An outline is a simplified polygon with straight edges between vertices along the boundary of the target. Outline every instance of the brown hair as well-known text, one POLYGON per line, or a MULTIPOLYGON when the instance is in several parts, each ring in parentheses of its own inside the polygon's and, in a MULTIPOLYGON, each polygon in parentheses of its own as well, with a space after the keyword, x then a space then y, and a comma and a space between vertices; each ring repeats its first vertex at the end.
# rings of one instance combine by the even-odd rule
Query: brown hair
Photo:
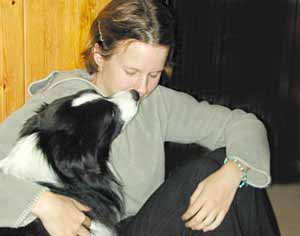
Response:
POLYGON ((170 47, 170 51, 166 67, 171 66, 171 55, 173 51, 174 43, 174 24, 172 15, 167 7, 158 0, 112 0, 98 15, 91 25, 90 34, 90 40, 87 49, 82 53, 85 63, 87 71, 91 74, 97 72, 97 66, 93 58, 93 48, 96 43, 100 46, 102 57, 109 58, 117 47, 119 42, 129 40, 136 40, 151 44, 157 44, 170 47))

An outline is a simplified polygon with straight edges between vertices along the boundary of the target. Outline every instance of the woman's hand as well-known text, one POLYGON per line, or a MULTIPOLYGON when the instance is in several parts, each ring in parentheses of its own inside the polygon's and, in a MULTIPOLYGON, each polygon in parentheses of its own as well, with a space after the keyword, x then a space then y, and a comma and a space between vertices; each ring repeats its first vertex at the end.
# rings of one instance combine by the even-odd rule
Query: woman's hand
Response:
POLYGON ((194 230, 199 230, 208 231, 213 230, 220 225, 229 209, 239 185, 242 178, 242 174, 238 167, 236 163, 229 161, 218 170, 199 183, 196 189, 190 198, 190 202, 188 208, 184 214, 182 215, 182 219, 186 221, 186 226, 194 230))
POLYGON ((68 197, 52 193, 53 192, 44 192, 39 199, 33 208, 32 213, 36 215, 42 222, 45 228, 51 236, 89 236, 90 234, 88 229, 90 225, 90 220, 84 213, 91 209, 85 206, 73 199, 68 197))

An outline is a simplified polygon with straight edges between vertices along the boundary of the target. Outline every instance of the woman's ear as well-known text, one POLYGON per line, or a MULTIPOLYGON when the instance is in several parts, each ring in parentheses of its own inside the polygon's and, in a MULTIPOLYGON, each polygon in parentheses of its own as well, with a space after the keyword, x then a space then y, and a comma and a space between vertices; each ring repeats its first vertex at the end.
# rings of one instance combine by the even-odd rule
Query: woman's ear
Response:
POLYGON ((98 69, 99 71, 102 67, 103 62, 103 58, 101 54, 101 50, 99 45, 97 44, 99 43, 95 43, 94 47, 93 48, 93 58, 98 67, 98 69))

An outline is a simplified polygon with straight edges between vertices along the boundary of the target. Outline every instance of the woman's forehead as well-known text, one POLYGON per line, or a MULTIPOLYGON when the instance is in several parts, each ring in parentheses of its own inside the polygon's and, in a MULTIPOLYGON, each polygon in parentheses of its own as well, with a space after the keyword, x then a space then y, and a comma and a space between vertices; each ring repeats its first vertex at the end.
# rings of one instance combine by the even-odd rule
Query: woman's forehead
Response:
POLYGON ((114 55, 118 62, 129 67, 145 68, 145 66, 154 70, 163 70, 169 50, 170 49, 166 46, 149 44, 135 40, 129 43, 120 45, 120 50, 114 55))

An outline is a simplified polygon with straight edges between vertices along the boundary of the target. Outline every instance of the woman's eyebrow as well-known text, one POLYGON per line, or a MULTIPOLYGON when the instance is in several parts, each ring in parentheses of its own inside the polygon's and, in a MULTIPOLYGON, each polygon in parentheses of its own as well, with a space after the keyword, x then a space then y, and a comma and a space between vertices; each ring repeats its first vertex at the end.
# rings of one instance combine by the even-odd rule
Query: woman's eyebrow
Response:
POLYGON ((125 69, 126 69, 134 70, 139 72, 142 71, 137 68, 132 67, 124 65, 125 69))

